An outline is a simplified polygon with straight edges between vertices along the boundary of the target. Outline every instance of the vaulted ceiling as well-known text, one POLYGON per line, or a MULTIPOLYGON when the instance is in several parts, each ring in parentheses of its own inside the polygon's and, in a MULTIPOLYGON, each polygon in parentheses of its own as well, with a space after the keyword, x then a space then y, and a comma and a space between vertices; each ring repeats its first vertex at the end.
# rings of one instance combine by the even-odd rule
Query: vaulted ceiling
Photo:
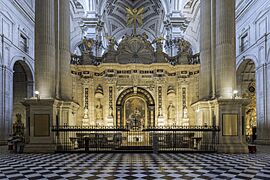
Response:
POLYGON ((105 10, 102 15, 103 20, 106 24, 107 31, 109 35, 116 37, 116 39, 120 39, 125 33, 130 34, 132 33, 132 27, 127 27, 127 13, 126 8, 134 8, 138 9, 144 7, 143 21, 144 23, 142 27, 138 28, 138 32, 141 33, 146 32, 151 39, 160 36, 161 31, 160 31, 162 27, 165 14, 164 9, 160 1, 161 0, 108 0, 105 10))
POLYGON ((195 52, 198 52, 199 46, 198 40, 199 40, 199 0, 70 0, 72 12, 71 19, 72 20, 71 27, 71 43, 73 48, 75 48, 84 36, 90 37, 95 39, 97 36, 99 30, 102 30, 101 37, 112 36, 119 42, 125 34, 132 34, 134 28, 127 26, 127 12, 126 8, 134 8, 138 9, 142 7, 144 8, 143 19, 143 26, 136 29, 138 34, 146 33, 148 36, 150 41, 162 36, 167 39, 171 38, 172 39, 180 37, 183 37, 191 43, 195 52))

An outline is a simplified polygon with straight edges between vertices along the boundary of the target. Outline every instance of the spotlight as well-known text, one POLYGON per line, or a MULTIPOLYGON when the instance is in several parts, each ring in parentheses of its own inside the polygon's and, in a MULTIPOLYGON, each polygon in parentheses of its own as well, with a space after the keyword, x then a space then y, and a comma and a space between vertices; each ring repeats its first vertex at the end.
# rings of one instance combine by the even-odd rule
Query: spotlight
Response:
POLYGON ((39 91, 35 91, 34 94, 35 92, 35 97, 38 99, 40 99, 39 93, 40 95, 39 91))
POLYGON ((238 93, 238 90, 233 90, 233 99, 235 99, 238 93))

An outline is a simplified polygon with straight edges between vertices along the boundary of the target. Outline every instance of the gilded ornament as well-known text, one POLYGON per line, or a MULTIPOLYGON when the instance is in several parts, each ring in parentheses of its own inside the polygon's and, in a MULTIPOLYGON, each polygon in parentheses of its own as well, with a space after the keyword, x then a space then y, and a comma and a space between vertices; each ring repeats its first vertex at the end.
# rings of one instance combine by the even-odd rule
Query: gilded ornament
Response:
POLYGON ((137 23, 139 27, 143 25, 143 17, 144 9, 143 7, 139 9, 139 10, 135 8, 136 9, 126 8, 127 12, 127 25, 129 26, 133 25, 134 29, 134 33, 136 36, 136 29, 137 23))

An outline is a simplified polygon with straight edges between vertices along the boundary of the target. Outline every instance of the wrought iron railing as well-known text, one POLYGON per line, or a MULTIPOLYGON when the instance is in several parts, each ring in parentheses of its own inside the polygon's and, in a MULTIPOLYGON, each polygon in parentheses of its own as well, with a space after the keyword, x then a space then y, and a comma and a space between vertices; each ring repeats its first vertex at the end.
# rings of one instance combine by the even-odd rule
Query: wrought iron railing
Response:
POLYGON ((119 128, 111 127, 91 127, 69 126, 57 126, 52 128, 52 130, 55 134, 56 151, 61 152, 136 152, 140 151, 147 152, 179 152, 183 151, 190 152, 214 152, 217 150, 219 127, 199 126, 189 126, 191 127, 183 126, 161 127, 150 127, 140 130, 131 130, 123 127, 119 128))

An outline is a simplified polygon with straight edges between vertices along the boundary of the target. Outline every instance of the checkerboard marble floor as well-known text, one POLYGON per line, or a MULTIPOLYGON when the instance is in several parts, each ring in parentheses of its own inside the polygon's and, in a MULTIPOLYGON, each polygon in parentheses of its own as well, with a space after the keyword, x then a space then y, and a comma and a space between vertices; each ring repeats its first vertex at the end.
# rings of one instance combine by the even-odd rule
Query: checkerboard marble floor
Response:
POLYGON ((0 179, 61 179, 270 179, 270 153, 246 154, 186 154, 134 154, 49 154, 18 154, 0 153, 0 179))

